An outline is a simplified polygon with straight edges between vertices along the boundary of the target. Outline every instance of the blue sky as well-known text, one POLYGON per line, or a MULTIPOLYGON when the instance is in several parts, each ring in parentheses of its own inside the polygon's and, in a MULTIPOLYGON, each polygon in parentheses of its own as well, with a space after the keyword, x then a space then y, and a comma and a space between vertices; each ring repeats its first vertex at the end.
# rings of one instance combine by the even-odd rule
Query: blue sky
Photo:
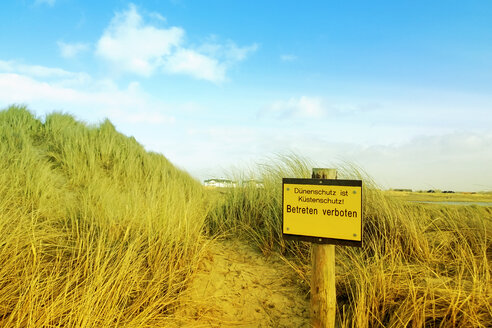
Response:
POLYGON ((307 157, 321 166, 339 166, 348 161, 363 168, 384 188, 492 190, 492 23, 492 1, 206 1, 134 1, 17 0, 0 3, 0 109, 14 103, 25 104, 40 117, 54 111, 67 112, 88 123, 98 123, 107 116, 122 133, 133 136, 148 149, 159 152, 200 180, 223 175, 232 167, 243 167, 266 161, 274 155, 295 153, 307 157))

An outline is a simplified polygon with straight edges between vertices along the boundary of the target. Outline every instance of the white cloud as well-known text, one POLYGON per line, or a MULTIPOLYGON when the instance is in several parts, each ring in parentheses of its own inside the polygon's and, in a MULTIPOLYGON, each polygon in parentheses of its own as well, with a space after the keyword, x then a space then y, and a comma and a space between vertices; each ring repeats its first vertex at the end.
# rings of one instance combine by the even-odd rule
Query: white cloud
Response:
POLYGON ((184 30, 177 27, 172 27, 168 29, 159 29, 152 26, 144 25, 142 18, 134 5, 130 5, 129 10, 122 13, 117 13, 99 40, 97 44, 96 54, 111 62, 119 68, 123 70, 145 76, 150 76, 161 63, 162 57, 170 54, 173 49, 181 43, 184 35, 184 30))
MULTIPOLYGON (((137 83, 130 83, 126 89, 119 89, 112 81, 91 79, 85 84, 79 84, 75 88, 59 81, 48 81, 31 76, 15 73, 0 73, 0 109, 15 103, 27 104, 31 109, 47 113, 57 110, 66 111, 72 113, 77 113, 77 118, 92 121, 108 117, 116 123, 151 124, 167 124, 175 122, 173 116, 168 114, 167 106, 152 98, 147 94, 141 91, 137 83)), ((57 69, 46 68, 46 72, 53 71, 57 73, 57 69)), ((0 66, 5 63, 0 61, 0 66)))
POLYGON ((343 170, 350 162, 360 167, 383 188, 410 188, 417 190, 437 189, 462 191, 485 190, 492 190, 492 173, 489 169, 492 165, 492 133, 456 132, 424 136, 414 136, 407 141, 396 144, 383 144, 371 139, 372 130, 368 127, 356 128, 344 125, 340 127, 329 125, 324 129, 317 129, 311 124, 306 127, 287 124, 261 126, 257 125, 239 124, 226 126, 218 124, 205 126, 198 123, 187 128, 188 133, 180 137, 181 142, 179 147, 174 147, 169 140, 155 140, 152 145, 154 149, 170 154, 173 162, 185 168, 202 179, 223 175, 228 167, 246 164, 250 165, 276 154, 298 154, 312 160, 314 164, 324 167, 337 167, 343 170), (359 138, 345 138, 349 135, 356 133, 359 138), (365 139, 360 138, 368 138, 368 143, 364 145, 365 139), (198 163, 194 158, 202 158, 198 163))
POLYGON ((60 52, 61 56, 65 58, 73 58, 77 56, 77 55, 81 53, 89 50, 89 44, 85 43, 67 43, 59 41, 60 42, 57 42, 60 52))
POLYGON ((182 73, 187 74, 199 79, 202 79, 214 82, 221 82, 225 80, 226 71, 226 67, 214 59, 193 51, 184 49, 180 49, 172 55, 167 58, 164 64, 164 70, 171 73, 182 73))
POLYGON ((0 72, 20 74, 22 76, 26 76, 36 78, 40 78, 51 81, 55 81, 56 84, 61 85, 76 85, 87 84, 92 81, 91 77, 87 73, 71 72, 58 68, 54 68, 37 65, 27 65, 19 63, 15 61, 4 61, 0 60, 0 72))
POLYGON ((157 20, 162 22, 166 22, 166 18, 159 13, 157 12, 153 12, 149 14, 150 17, 157 20))
POLYGON ((201 45, 198 50, 203 53, 209 56, 220 59, 229 64, 233 64, 244 60, 252 53, 256 51, 260 47, 255 43, 249 46, 241 47, 237 46, 233 41, 229 41, 223 44, 216 42, 217 37, 211 36, 210 41, 201 45))
POLYGON ((435 189, 472 191, 476 190, 492 190, 492 173, 489 169, 492 164, 492 133, 478 134, 471 132, 456 132, 442 135, 430 136, 422 136, 414 138, 409 142, 398 146, 372 146, 358 152, 359 160, 364 163, 367 170, 380 182, 387 187, 406 187, 416 189, 435 189))
POLYGON ((156 125, 167 124, 171 124, 175 123, 175 117, 165 115, 159 112, 153 111, 140 111, 135 113, 121 110, 117 109, 108 110, 108 115, 113 121, 118 122, 130 123, 139 124, 139 123, 146 124, 156 125))
POLYGON ((242 61, 248 57, 248 55, 254 52, 259 48, 258 44, 255 43, 249 46, 242 47, 238 47, 234 42, 231 41, 226 44, 225 49, 226 58, 231 62, 237 62, 242 61))
POLYGON ((310 118, 320 118, 325 114, 326 110, 320 97, 314 97, 302 96, 297 98, 291 98, 285 101, 283 100, 275 101, 266 109, 265 114, 272 116, 275 118, 289 118, 293 117, 310 118))
MULTIPOLYGON (((240 47, 231 41, 225 44, 205 44, 194 49, 185 45, 185 30, 180 27, 159 28, 145 23, 135 5, 131 4, 127 10, 116 14, 98 42, 96 48, 96 54, 111 63, 115 69, 143 76, 150 76, 157 71, 174 74, 183 74, 213 82, 221 82, 225 80, 227 69, 234 64, 243 60, 258 48, 256 44, 246 47, 240 47)), ((152 13, 150 16, 164 22, 164 17, 157 13, 152 13)))

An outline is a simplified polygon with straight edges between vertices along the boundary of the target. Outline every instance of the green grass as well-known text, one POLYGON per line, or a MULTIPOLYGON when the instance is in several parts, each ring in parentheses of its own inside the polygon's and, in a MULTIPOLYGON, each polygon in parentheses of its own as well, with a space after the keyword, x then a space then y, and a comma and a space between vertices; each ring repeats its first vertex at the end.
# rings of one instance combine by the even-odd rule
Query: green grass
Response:
MULTIPOLYGON (((492 327, 492 269, 490 261, 492 257, 492 208, 476 206, 445 206, 412 204, 390 197, 379 189, 366 175, 350 165, 339 171, 339 178, 363 179, 364 211, 363 248, 336 246, 338 321, 339 325, 345 327, 438 327, 492 327)), ((307 291, 309 287, 311 264, 309 243, 283 241, 281 234, 281 177, 310 177, 312 164, 294 156, 281 158, 259 167, 257 171, 249 174, 264 180, 264 189, 247 186, 225 189, 218 199, 216 209, 209 214, 208 221, 212 231, 224 233, 254 243, 266 254, 276 251, 282 254, 303 280, 307 291)))
POLYGON ((23 107, 14 106, 0 112, 0 291, 0 327, 101 327, 114 326, 153 327, 163 324, 175 305, 178 293, 183 290, 199 259, 203 248, 202 233, 206 210, 203 188, 186 173, 174 168, 163 156, 147 152, 134 139, 123 136, 107 120, 96 126, 88 126, 65 114, 51 114, 42 122, 23 107))

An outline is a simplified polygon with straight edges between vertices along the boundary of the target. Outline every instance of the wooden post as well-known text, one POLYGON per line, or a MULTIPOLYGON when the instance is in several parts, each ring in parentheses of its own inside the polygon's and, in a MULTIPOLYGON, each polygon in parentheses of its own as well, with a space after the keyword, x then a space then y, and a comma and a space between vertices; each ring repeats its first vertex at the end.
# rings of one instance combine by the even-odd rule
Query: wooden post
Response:
MULTIPOLYGON (((319 244, 314 243, 312 246, 312 265, 311 288, 311 326, 316 328, 335 327, 336 301, 335 276, 335 245, 319 244)), ((337 169, 325 169, 313 168, 312 174, 312 178, 325 179, 337 179, 337 169)))

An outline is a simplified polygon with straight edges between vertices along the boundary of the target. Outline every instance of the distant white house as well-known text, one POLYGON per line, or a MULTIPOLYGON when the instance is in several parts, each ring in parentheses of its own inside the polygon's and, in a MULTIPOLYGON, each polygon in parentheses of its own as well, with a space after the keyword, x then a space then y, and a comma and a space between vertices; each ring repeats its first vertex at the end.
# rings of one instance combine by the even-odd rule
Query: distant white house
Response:
POLYGON ((236 182, 228 179, 220 178, 214 178, 210 179, 204 180, 204 185, 208 187, 217 187, 222 188, 229 187, 237 187, 238 185, 243 186, 253 186, 259 188, 263 187, 263 182, 258 180, 250 179, 252 180, 244 180, 239 183, 236 182))
POLYGON ((236 182, 233 181, 228 179, 218 178, 212 178, 214 179, 210 179, 204 180, 204 185, 210 187, 236 187, 236 182))

